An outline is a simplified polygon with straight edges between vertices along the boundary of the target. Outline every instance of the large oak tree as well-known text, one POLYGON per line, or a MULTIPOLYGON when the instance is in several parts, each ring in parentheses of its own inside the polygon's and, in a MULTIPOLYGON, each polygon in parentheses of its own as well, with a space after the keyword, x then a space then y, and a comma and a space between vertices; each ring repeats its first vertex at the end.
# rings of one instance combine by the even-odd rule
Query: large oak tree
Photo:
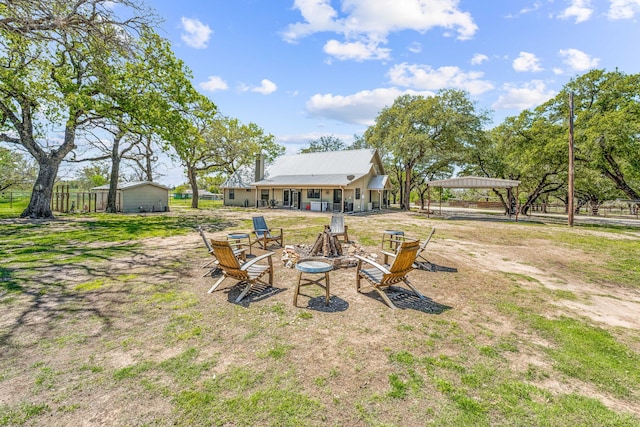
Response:
POLYGON ((103 75, 115 58, 129 55, 133 45, 129 42, 151 22, 150 15, 139 7, 139 3, 126 0, 45 0, 17 0, 0 4, 0 140, 10 144, 20 145, 35 159, 39 168, 29 204, 21 216, 36 218, 53 217, 50 206, 54 185, 61 162, 76 146, 76 135, 79 129, 91 124, 102 95, 112 90, 103 75), (130 18, 120 19, 114 13, 113 4, 127 5, 130 18))

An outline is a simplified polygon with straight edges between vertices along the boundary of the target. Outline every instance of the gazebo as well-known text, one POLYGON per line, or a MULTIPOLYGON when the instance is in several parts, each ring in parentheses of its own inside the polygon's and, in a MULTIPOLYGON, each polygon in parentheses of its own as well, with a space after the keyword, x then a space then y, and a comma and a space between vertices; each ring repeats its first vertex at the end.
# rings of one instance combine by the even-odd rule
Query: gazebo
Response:
MULTIPOLYGON (((497 188, 516 189, 516 204, 518 199, 518 188, 520 181, 516 180, 512 180, 492 178, 467 176, 453 178, 440 180, 435 180, 427 182, 429 194, 428 201, 428 207, 427 211, 429 216, 430 210, 430 187, 451 188, 497 188)), ((440 202, 440 215, 442 212, 442 194, 441 192, 439 204, 440 202)), ((515 213, 516 221, 518 220, 518 210, 516 205, 515 213)), ((511 216, 511 211, 509 208, 509 216, 511 216)))

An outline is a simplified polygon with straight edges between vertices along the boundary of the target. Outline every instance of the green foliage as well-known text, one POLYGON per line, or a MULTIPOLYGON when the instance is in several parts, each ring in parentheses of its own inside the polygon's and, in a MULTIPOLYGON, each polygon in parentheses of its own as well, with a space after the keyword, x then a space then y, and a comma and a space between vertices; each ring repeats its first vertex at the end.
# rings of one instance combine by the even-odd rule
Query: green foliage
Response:
POLYGON ((419 171, 422 176, 431 177, 444 173, 451 173, 451 163, 461 161, 464 147, 478 137, 487 118, 486 113, 477 111, 465 92, 457 90, 442 90, 434 96, 426 98, 421 96, 403 95, 396 99, 391 107, 384 108, 377 117, 375 125, 367 129, 365 136, 367 143, 381 151, 382 155, 390 169, 395 168, 403 196, 404 208, 409 209, 409 199, 412 188, 412 174, 414 170, 419 171))
POLYGON ((346 144, 339 138, 332 135, 322 136, 318 139, 310 141, 309 146, 300 150, 300 153, 325 152, 330 151, 341 151, 347 148, 346 144))
POLYGON ((25 159, 23 155, 17 151, 13 151, 0 146, 0 192, 10 189, 17 190, 26 188, 32 183, 35 178, 36 171, 33 165, 25 159))
POLYGON ((19 404, 16 408, 4 405, 0 405, 0 426, 12 426, 25 425, 30 419, 38 416, 50 411, 50 407, 46 404, 40 404, 26 403, 27 402, 19 404))

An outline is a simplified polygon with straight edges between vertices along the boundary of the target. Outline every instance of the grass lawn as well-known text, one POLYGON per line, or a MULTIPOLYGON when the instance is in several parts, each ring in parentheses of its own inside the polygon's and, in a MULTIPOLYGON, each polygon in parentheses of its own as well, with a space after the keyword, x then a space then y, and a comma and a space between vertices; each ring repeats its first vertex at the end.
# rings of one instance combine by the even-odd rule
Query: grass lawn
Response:
MULTIPOLYGON (((204 277, 202 265, 211 260, 195 228, 202 225, 210 237, 222 237, 232 231, 250 231, 252 215, 264 215, 271 227, 284 227, 285 244, 311 244, 330 218, 325 213, 209 207, 198 210, 174 205, 168 214, 114 215, 60 215, 52 221, 33 221, 3 217, 0 226, 0 426, 138 425, 223 426, 640 426, 640 223, 638 227, 566 226, 535 221, 507 222, 501 216, 482 220, 450 220, 394 211, 375 215, 345 217, 354 249, 370 254, 379 253, 383 229, 401 229, 408 235, 424 239, 433 226, 437 230, 426 251, 437 271, 413 270, 409 280, 428 298, 422 301, 396 289, 392 294, 399 308, 391 311, 373 291, 355 292, 355 267, 331 271, 331 305, 325 308, 323 289, 308 287, 299 298, 299 308, 292 305, 296 271, 285 267, 279 257, 282 249, 274 248, 275 286, 252 293, 238 304, 233 302, 243 287, 228 279, 214 294, 206 293, 216 278, 204 277)), ((254 246, 253 254, 265 253, 254 246)))

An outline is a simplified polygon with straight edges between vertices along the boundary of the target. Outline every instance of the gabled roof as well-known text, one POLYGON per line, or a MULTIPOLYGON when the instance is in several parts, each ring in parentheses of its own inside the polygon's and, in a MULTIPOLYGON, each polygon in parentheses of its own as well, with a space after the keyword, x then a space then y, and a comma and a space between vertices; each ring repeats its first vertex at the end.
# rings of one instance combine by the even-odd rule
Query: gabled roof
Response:
POLYGON ((462 177, 459 177, 447 179, 430 181, 427 183, 429 186, 447 188, 508 188, 519 187, 520 181, 516 180, 510 180, 493 178, 466 176, 462 177))
POLYGON ((300 154, 283 156, 277 159, 268 169, 268 176, 265 170, 265 177, 272 177, 286 175, 311 175, 366 174, 370 171, 372 163, 374 162, 375 149, 362 149, 358 150, 352 150, 304 153, 300 154))
POLYGON ((220 188, 251 188, 253 182, 255 178, 255 166, 245 166, 240 167, 237 171, 224 181, 220 188))
MULTIPOLYGON (((170 188, 160 184, 154 182, 148 181, 135 181, 133 182, 118 183, 117 190, 124 190, 138 187, 142 186, 149 185, 163 189, 169 190, 170 188)), ((109 190, 111 184, 107 184, 93 188, 90 190, 109 190)))

